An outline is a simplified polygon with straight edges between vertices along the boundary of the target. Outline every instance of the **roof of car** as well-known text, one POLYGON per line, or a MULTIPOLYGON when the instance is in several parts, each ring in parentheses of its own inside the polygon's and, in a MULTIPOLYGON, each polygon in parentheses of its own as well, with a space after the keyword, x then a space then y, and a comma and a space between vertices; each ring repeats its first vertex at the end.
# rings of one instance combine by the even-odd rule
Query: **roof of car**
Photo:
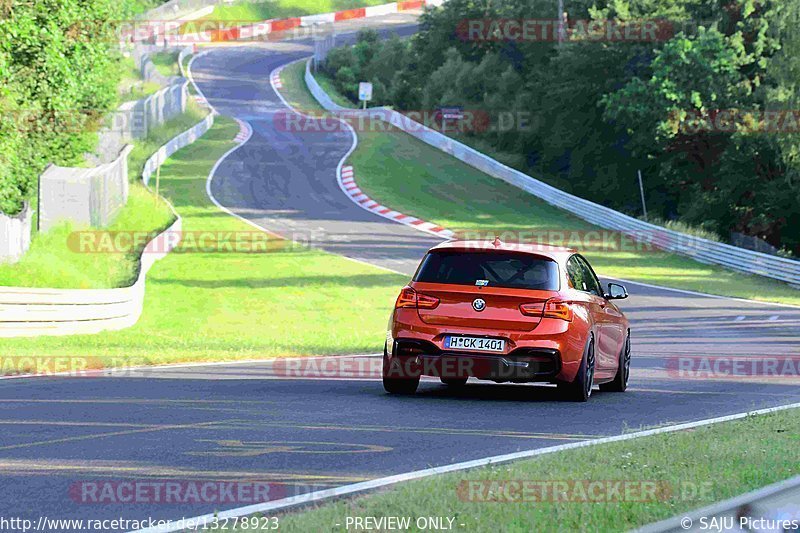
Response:
POLYGON ((576 250, 571 248, 535 243, 530 244, 518 243, 510 243, 504 242, 499 239, 493 240, 454 240, 446 241, 430 249, 433 250, 446 250, 450 249, 455 250, 496 251, 509 251, 533 254, 550 258, 555 260, 564 259, 576 253, 576 250))

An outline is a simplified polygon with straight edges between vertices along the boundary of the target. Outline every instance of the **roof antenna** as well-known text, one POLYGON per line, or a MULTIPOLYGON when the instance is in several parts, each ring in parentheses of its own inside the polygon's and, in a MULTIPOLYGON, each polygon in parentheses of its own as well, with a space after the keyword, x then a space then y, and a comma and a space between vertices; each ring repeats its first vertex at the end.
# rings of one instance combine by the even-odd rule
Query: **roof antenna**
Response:
POLYGON ((498 247, 502 245, 502 241, 500 239, 499 235, 496 235, 494 241, 493 240, 493 245, 496 247, 498 247))

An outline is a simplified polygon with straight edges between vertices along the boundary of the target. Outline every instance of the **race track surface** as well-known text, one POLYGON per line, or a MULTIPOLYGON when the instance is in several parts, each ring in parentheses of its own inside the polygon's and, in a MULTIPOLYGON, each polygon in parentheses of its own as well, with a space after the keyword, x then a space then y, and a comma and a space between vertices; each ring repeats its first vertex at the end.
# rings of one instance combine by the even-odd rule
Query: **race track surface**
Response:
MULTIPOLYGON (((262 362, 151 369, 96 378, 0 380, 1 478, 5 496, 0 503, 0 516, 67 518, 152 518, 179 519, 248 504, 82 503, 76 492, 84 481, 191 480, 264 481, 270 483, 275 498, 443 464, 600 437, 651 426, 681 422, 800 401, 797 382, 678 379, 664 368, 670 355, 740 355, 755 357, 796 353, 800 340, 800 309, 701 296, 629 283, 630 298, 621 304, 632 322, 634 354, 631 387, 626 394, 596 393, 587 405, 557 401, 554 387, 473 383, 455 392, 430 379, 423 382, 416 397, 387 396, 373 371, 380 358, 373 356, 339 358, 335 364, 354 372, 349 379, 306 379, 293 377, 290 363, 262 362)), ((254 132, 250 141, 223 161, 210 187, 219 203, 263 228, 289 237, 315 234, 314 242, 328 251, 411 275, 422 253, 438 239, 377 216, 354 205, 338 188, 334 169, 351 144, 350 133, 295 133, 276 128, 275 114, 287 111, 268 83, 273 68, 310 54, 306 42, 214 50, 194 61, 193 70, 198 85, 219 112, 250 122, 254 132)))

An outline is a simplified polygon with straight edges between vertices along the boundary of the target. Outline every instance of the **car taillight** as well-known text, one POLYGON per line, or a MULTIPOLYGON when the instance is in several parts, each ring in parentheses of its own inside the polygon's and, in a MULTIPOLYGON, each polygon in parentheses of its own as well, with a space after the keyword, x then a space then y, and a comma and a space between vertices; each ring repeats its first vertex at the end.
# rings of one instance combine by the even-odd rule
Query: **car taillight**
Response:
POLYGON ((545 306, 544 313, 544 318, 552 318, 559 319, 571 322, 573 318, 573 313, 569 303, 560 301, 548 301, 545 306))
POLYGON ((553 318, 572 322, 573 316, 572 310, 568 302, 549 300, 545 302, 538 302, 523 304, 519 306, 521 314, 528 316, 540 316, 544 318, 553 318))
POLYGON ((528 316, 541 316, 543 311, 544 303, 546 302, 536 302, 534 303, 521 304, 519 307, 522 314, 528 316))
POLYGON ((416 291, 410 287, 406 287, 401 290, 401 292, 396 301, 395 308, 412 308, 416 307, 416 291))
POLYGON ((437 307, 440 301, 438 298, 418 293, 412 287, 406 287, 402 289, 396 301, 395 308, 408 308, 433 309, 437 307))

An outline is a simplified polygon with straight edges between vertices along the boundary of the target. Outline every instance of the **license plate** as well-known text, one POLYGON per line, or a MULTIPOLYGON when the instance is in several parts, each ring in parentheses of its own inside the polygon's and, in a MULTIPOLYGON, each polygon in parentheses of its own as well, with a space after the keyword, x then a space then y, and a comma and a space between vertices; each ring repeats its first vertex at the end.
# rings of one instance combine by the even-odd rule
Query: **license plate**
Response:
POLYGON ((458 349, 482 351, 493 352, 503 352, 505 347, 505 340, 499 339, 490 339, 477 337, 459 336, 446 336, 444 340, 444 349, 458 349))

